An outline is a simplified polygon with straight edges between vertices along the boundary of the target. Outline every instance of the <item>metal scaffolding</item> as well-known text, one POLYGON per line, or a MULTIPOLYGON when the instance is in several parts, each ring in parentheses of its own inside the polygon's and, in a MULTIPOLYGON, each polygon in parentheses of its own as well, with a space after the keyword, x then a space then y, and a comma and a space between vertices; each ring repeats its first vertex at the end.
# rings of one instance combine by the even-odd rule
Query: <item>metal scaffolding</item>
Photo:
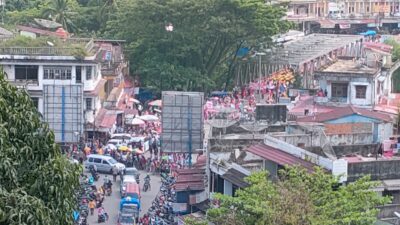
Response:
POLYGON ((265 55, 261 55, 261 67, 257 56, 238 63, 235 69, 236 85, 246 84, 258 78, 260 71, 264 76, 278 71, 283 68, 292 68, 299 72, 300 67, 312 61, 318 65, 316 66, 312 65, 307 69, 303 68, 302 75, 312 74, 321 64, 321 60, 329 60, 329 55, 335 51, 337 55, 357 57, 361 57, 362 49, 362 41, 363 37, 358 35, 347 35, 325 34, 312 34, 286 43, 282 46, 280 46, 270 49, 265 55))

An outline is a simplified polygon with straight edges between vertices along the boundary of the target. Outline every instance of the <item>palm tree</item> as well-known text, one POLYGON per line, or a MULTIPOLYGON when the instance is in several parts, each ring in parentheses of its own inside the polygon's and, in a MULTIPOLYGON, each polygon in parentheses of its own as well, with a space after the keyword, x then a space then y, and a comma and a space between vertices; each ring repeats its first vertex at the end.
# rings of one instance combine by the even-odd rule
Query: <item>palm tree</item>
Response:
POLYGON ((77 28, 70 18, 74 13, 69 10, 68 0, 53 0, 49 6, 48 4, 48 7, 44 9, 43 14, 44 16, 53 20, 61 24, 66 31, 71 32, 77 30, 77 28))

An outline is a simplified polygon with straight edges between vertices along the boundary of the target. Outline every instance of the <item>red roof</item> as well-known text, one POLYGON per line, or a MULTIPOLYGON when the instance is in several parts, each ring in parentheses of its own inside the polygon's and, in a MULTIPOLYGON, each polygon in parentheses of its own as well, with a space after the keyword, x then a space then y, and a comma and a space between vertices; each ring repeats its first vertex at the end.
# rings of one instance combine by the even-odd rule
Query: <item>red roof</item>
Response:
POLYGON ((112 128, 115 123, 117 118, 117 114, 112 111, 111 111, 101 108, 96 117, 96 127, 101 128, 112 128))
POLYGON ((338 107, 331 111, 332 112, 326 113, 318 114, 314 116, 310 116, 299 118, 297 118, 297 122, 323 122, 337 119, 341 118, 355 114, 366 117, 383 121, 390 122, 392 121, 391 117, 388 115, 379 112, 373 111, 366 109, 358 108, 351 106, 348 106, 344 107, 338 107))
POLYGON ((258 145, 253 145, 246 149, 246 151, 250 152, 261 157, 261 158, 269 160, 274 162, 278 164, 278 165, 287 166, 285 165, 292 166, 301 166, 305 168, 309 171, 313 171, 316 165, 312 163, 299 158, 275 148, 264 144, 256 144, 258 145))

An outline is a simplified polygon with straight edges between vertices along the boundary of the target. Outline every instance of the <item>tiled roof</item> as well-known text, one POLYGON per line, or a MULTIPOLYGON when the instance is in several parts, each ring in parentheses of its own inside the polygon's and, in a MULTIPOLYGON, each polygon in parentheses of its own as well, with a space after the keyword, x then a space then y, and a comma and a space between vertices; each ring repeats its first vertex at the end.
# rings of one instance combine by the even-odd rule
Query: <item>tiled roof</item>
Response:
POLYGON ((246 149, 246 151, 250 152, 261 157, 261 158, 269 160, 274 162, 278 164, 278 165, 287 166, 285 165, 292 166, 301 166, 305 168, 309 171, 313 171, 316 165, 312 163, 299 158, 275 148, 264 144, 256 144, 258 145, 253 145, 246 149))
POLYGON ((373 111, 367 109, 357 108, 352 106, 348 106, 346 107, 338 107, 328 113, 316 114, 318 115, 313 116, 309 116, 297 119, 298 122, 323 122, 337 119, 355 114, 366 117, 383 121, 387 122, 391 122, 392 120, 390 116, 379 112, 373 111))

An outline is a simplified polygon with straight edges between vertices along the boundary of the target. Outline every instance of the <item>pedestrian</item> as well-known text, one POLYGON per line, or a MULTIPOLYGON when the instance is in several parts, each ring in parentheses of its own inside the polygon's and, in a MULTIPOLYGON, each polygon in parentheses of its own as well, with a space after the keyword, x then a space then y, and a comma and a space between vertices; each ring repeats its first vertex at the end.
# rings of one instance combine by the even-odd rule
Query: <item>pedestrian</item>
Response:
POLYGON ((116 182, 117 174, 118 176, 119 171, 116 165, 114 165, 112 169, 113 177, 113 181, 116 182))
POLYGON ((90 215, 93 215, 94 213, 94 211, 96 206, 96 202, 93 198, 91 201, 90 199, 88 206, 90 210, 90 215))

